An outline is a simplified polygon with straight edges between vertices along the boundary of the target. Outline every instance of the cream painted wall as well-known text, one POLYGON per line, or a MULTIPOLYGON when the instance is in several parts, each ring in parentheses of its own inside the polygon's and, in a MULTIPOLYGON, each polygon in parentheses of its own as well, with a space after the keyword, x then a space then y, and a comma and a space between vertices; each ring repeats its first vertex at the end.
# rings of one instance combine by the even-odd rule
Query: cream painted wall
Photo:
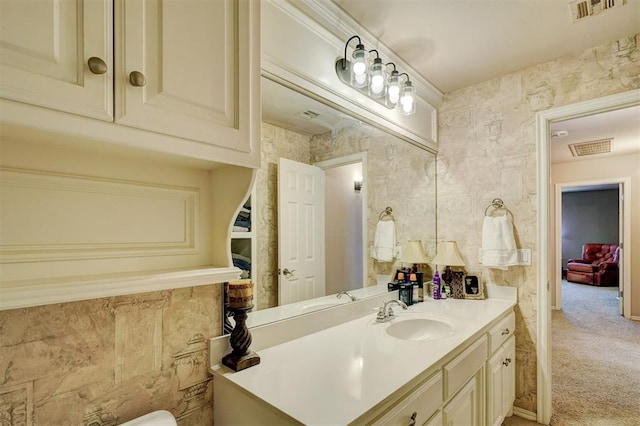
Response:
POLYGON ((535 117, 537 112, 634 89, 640 88, 640 35, 631 35, 624 39, 591 48, 579 53, 535 66, 447 94, 440 109, 438 169, 438 238, 457 240, 468 269, 482 271, 485 282, 511 285, 518 288, 519 302, 517 308, 517 372, 516 407, 536 413, 537 395, 536 371, 537 311, 537 267, 539 260, 536 244, 537 226, 536 148, 535 117), (477 259, 485 208, 494 197, 501 197, 513 214, 518 248, 532 248, 532 265, 513 267, 503 271, 482 268, 477 259))
POLYGON ((325 207, 325 258, 327 265, 333 265, 325 271, 326 289, 326 294, 334 294, 342 291, 363 288, 363 278, 362 257, 367 248, 362 248, 362 193, 354 191, 354 178, 362 175, 362 163, 355 163, 325 170, 325 189, 328 202, 325 207))
MULTIPOLYGON (((636 219, 640 216, 640 154, 636 154, 567 163, 555 164, 551 166, 551 185, 550 195, 555 193, 554 185, 560 183, 568 183, 611 178, 623 178, 628 177, 632 180, 625 199, 631 206, 631 241, 626 243, 631 259, 637 259, 640 252, 640 220, 636 219)), ((631 260, 631 315, 640 319, 640 262, 631 260)), ((555 231, 555 215, 550 216, 550 228, 555 231)), ((552 297, 555 296, 555 276, 552 276, 552 297)), ((551 212, 555 211, 555 199, 553 196, 550 204, 551 212)), ((552 247, 552 257, 556 260, 555 247, 552 247)), ((554 232, 554 241, 556 237, 554 232)))

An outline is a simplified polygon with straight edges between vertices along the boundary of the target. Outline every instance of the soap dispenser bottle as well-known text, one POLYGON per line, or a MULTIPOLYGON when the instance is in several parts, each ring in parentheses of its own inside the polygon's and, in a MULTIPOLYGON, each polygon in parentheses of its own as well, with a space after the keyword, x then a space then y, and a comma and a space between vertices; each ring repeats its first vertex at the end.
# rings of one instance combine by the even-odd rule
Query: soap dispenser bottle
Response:
POLYGON ((436 269, 433 278, 433 299, 438 301, 441 297, 440 292, 440 277, 436 267, 436 269))

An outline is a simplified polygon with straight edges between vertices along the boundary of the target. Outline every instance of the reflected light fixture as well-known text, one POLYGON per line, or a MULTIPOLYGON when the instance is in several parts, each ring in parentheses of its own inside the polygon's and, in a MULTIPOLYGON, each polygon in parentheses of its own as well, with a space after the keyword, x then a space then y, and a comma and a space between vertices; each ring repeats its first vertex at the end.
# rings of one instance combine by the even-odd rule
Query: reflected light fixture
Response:
POLYGON ((390 109, 395 109, 399 104, 401 113, 408 116, 416 113, 416 91, 407 73, 400 73, 393 62, 383 63, 376 48, 367 52, 359 36, 354 35, 345 42, 344 56, 336 61, 335 67, 336 73, 341 81, 359 91, 378 103, 390 109), (351 60, 347 60, 347 52, 349 44, 353 39, 357 39, 357 44, 351 55, 351 60), (393 65, 393 69, 389 73, 387 66, 393 65))

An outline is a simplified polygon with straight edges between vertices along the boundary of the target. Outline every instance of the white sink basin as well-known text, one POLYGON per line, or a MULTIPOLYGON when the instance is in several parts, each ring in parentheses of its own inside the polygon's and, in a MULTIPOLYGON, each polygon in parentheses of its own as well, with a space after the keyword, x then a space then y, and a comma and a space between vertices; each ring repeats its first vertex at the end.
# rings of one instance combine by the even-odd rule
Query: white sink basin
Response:
POLYGON ((392 337, 402 340, 435 340, 445 338, 453 335, 455 331, 453 325, 445 321, 437 319, 412 316, 408 318, 397 318, 386 328, 385 332, 392 337))

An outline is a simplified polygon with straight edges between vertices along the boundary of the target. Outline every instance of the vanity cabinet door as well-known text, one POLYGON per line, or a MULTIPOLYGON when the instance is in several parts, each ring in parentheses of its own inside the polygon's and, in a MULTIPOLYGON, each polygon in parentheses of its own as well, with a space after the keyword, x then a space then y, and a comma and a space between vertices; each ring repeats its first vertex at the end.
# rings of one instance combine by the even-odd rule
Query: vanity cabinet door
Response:
POLYGON ((212 1, 190 0, 116 0, 116 62, 119 66, 116 81, 116 123, 245 152, 251 151, 251 131, 260 132, 259 104, 260 100, 259 83, 260 61, 259 50, 259 12, 260 2, 248 0, 220 0, 212 1))
POLYGON ((464 426, 477 425, 481 424, 481 420, 480 415, 481 411, 480 406, 481 397, 478 383, 481 383, 481 372, 470 379, 460 391, 444 408, 444 424, 447 426, 464 426))
POLYGON ((505 417, 511 412, 515 397, 515 337, 512 336, 507 342, 494 353, 487 363, 487 424, 497 426, 501 425, 505 417))
POLYGON ((112 92, 113 71, 112 48, 112 3, 108 0, 42 0, 36 1, 14 0, 1 0, 0 5, 0 76, 0 97, 52 109, 109 121, 113 121, 112 92))

